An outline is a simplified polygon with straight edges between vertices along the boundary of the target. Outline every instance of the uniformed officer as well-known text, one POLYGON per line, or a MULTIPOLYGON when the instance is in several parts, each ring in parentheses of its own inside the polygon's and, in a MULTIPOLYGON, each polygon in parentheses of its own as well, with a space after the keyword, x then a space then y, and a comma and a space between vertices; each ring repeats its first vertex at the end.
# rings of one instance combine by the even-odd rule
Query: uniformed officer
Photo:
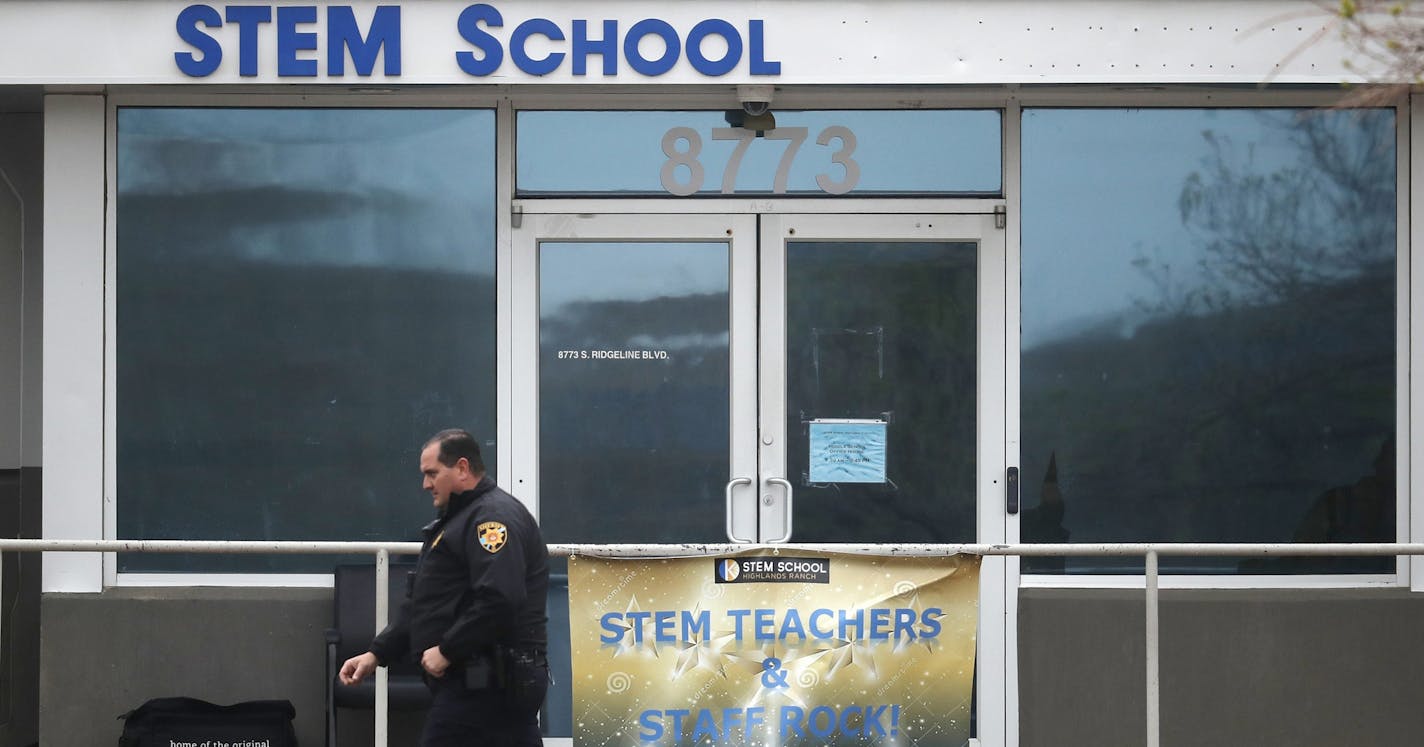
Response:
POLYGON ((434 697, 422 736, 421 747, 482 745, 537 746, 541 744, 537 718, 548 683, 546 616, 548 556, 538 525, 525 507, 486 476, 477 441, 464 430, 445 430, 432 437, 421 450, 420 467, 439 517, 423 529, 424 542, 412 583, 393 623, 374 638, 369 651, 345 661, 339 676, 344 684, 358 683, 380 666, 403 656, 418 656, 434 697))

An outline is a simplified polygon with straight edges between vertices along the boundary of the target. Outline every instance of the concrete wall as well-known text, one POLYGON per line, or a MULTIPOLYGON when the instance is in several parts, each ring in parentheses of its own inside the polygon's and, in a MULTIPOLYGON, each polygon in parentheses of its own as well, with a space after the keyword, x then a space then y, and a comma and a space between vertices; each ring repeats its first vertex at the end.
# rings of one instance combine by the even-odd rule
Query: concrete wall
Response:
MULTIPOLYGON (((1217 591, 1168 592, 1161 601, 1161 712, 1163 745, 1401 745, 1419 743, 1424 724, 1424 595, 1394 590, 1217 591)), ((1143 744, 1145 731, 1144 607, 1142 591, 1026 589, 1019 596, 1021 747, 1060 747, 1143 744)))
MULTIPOLYGON (((1395 745, 1415 743, 1424 731, 1424 635, 1424 596, 1396 590, 1244 590, 1166 592, 1161 609, 1163 744, 1260 745, 1352 744, 1395 745)), ((296 706, 298 736, 304 746, 324 743, 322 633, 332 615, 329 589, 118 589, 99 594, 47 594, 42 603, 40 730, 45 744, 108 744, 116 740, 121 724, 111 719, 150 698, 183 694, 221 703, 260 698, 287 698, 296 706)), ((1020 726, 1022 747, 1137 745, 1144 743, 1144 615, 1141 591, 1026 589, 1020 593, 1020 726)), ((342 712, 341 745, 370 745, 370 712, 342 712)), ((392 745, 413 744, 420 726, 419 715, 392 714, 392 745)))
MULTIPOLYGON (((240 589, 227 588, 117 589, 96 594, 44 594, 41 605, 40 655, 44 664, 40 679, 40 733, 45 745, 114 745, 123 727, 115 718, 151 698, 184 695, 222 704, 258 699, 288 699, 295 705, 298 743, 315 746, 325 744, 324 674, 325 666, 324 630, 332 623, 331 589, 240 589)), ((371 744, 371 713, 347 713, 340 723, 343 745, 371 744)), ((419 721, 404 716, 392 719, 392 745, 414 744, 419 721)))

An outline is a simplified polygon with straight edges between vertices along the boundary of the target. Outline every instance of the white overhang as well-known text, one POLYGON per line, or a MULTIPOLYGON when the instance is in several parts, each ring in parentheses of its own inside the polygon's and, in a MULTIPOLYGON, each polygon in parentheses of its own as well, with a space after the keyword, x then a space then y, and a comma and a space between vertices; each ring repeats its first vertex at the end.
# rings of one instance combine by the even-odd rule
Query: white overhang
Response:
POLYGON ((499 0, 489 3, 443 0, 251 3, 199 3, 158 0, 8 0, 0 3, 0 85, 329 84, 357 85, 554 84, 994 85, 1011 84, 1331 84, 1362 79, 1327 5, 1297 0, 736 0, 664 1, 499 0), (378 12, 385 32, 397 25, 398 51, 390 43, 369 49, 374 62, 363 76, 348 51, 339 75, 328 62, 328 46, 342 47, 339 26, 369 37, 378 12), (682 48, 673 62, 663 61, 669 33, 682 48), (617 57, 613 74, 605 72, 604 54, 617 57), (688 44, 695 41, 702 65, 689 58, 688 44), (398 58, 398 74, 387 73, 387 57, 398 58), (641 38, 631 53, 624 43, 630 35, 641 38), (617 37, 608 43, 606 22, 613 22, 617 37))

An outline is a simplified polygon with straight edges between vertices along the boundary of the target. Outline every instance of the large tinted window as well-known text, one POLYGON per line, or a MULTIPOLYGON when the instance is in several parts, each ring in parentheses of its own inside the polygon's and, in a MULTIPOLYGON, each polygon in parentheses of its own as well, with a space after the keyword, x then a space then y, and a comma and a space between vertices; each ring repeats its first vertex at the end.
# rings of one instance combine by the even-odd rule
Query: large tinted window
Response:
MULTIPOLYGON (((1392 541, 1395 537, 1396 122, 1392 110, 1076 110, 1028 109, 1023 114, 1022 397, 1023 537, 1029 541, 1392 541)), ((1229 573, 1393 571, 1393 559, 1195 560, 1167 561, 1182 569, 1229 573)), ((1027 571, 1088 571, 1112 565, 1101 560, 1024 560, 1027 571)))
MULTIPOLYGON (((421 442, 440 427, 467 427, 487 444, 486 459, 493 466, 495 414, 494 168, 492 112, 457 110, 328 110, 123 108, 117 116, 117 526, 119 538, 252 539, 411 539, 431 515, 430 498, 421 492, 417 460, 421 442)), ((332 558, 139 555, 120 558, 122 571, 329 571, 332 558)))

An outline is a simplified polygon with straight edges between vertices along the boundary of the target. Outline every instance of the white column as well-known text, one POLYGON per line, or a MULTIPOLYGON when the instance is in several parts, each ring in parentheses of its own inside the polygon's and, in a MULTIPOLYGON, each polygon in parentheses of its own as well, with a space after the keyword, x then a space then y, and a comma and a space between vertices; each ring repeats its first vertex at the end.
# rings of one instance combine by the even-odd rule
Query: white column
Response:
MULTIPOLYGON (((102 539, 104 522, 104 444, 105 100, 101 95, 52 94, 45 97, 44 146, 43 437, 43 537, 53 539, 102 539)), ((84 592, 102 589, 102 555, 87 553, 52 553, 44 557, 42 581, 43 591, 84 592)))

